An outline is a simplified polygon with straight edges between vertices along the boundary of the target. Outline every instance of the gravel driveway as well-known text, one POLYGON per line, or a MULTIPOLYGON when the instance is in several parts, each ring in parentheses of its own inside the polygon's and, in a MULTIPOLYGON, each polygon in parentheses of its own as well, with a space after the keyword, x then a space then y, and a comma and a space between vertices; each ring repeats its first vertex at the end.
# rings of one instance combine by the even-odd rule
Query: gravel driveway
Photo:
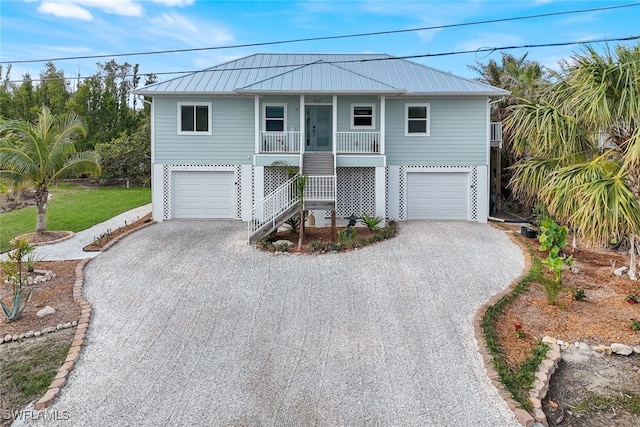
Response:
POLYGON ((93 306, 93 315, 84 350, 60 397, 49 410, 67 415, 70 420, 59 425, 180 426, 232 425, 237 426, 287 425, 518 426, 515 418, 487 380, 473 335, 472 318, 483 301, 503 289, 522 272, 523 255, 504 233, 484 224, 461 222, 401 222, 401 234, 395 239, 350 253, 313 256, 264 254, 245 244, 245 223, 227 221, 166 221, 138 231, 92 261, 87 267, 84 294, 93 306))

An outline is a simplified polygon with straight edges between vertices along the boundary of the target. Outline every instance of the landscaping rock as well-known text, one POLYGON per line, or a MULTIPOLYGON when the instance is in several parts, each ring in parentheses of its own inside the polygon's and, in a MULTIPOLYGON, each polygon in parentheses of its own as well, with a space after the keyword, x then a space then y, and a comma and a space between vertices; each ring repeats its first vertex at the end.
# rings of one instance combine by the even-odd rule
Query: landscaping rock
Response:
POLYGON ((611 347, 604 345, 598 345, 593 347, 593 350, 601 353, 610 355, 612 352, 612 351, 611 347))
POLYGON ((610 347, 612 352, 616 354, 627 356, 631 355, 633 352, 633 348, 630 346, 618 343, 612 343, 610 347))
POLYGON ((55 313, 55 309, 54 308, 50 306, 47 306, 37 312, 36 315, 38 317, 42 317, 55 313))
POLYGON ((8 342, 11 341, 12 337, 12 335, 10 334, 6 334, 4 337, 4 342, 8 342))
POLYGON ((545 343, 553 344, 557 344, 557 339, 554 338, 549 336, 546 336, 542 338, 542 342, 545 343))
POLYGON ((616 269, 615 269, 613 273, 617 276, 621 276, 627 272, 629 267, 623 266, 616 269))

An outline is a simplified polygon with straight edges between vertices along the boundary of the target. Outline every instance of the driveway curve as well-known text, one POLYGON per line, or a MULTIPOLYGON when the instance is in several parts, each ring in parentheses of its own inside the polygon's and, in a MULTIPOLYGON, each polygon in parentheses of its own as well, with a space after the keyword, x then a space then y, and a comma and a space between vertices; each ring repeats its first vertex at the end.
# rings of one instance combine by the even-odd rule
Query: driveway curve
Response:
POLYGON ((84 349, 58 400, 48 409, 69 418, 62 425, 92 426, 225 425, 294 425, 519 426, 486 377, 473 334, 473 316, 482 303, 521 274, 525 262, 520 251, 503 232, 483 224, 460 222, 402 222, 399 237, 349 253, 314 256, 264 254, 245 244, 245 224, 228 221, 166 221, 138 231, 93 260, 86 268, 84 294, 94 308, 84 349))

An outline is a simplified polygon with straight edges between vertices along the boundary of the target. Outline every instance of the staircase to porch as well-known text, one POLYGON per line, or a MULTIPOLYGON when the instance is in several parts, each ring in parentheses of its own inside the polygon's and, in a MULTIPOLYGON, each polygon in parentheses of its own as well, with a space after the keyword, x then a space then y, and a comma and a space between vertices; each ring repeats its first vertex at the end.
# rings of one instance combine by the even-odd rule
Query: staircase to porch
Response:
MULTIPOLYGON (((299 173, 254 205, 250 212, 248 227, 248 237, 249 243, 254 243, 276 230, 290 218, 299 211, 299 195, 297 189, 297 183, 302 177, 299 173)), ((331 153, 304 153, 302 159, 302 175, 306 176, 306 181, 304 193, 304 209, 334 210, 336 206, 336 188, 335 155, 331 153)))

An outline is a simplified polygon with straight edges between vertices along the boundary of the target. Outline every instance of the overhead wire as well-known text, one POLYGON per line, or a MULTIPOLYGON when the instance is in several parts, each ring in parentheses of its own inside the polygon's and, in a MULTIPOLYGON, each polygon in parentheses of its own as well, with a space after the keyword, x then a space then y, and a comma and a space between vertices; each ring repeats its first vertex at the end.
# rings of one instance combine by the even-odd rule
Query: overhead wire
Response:
POLYGON ((451 28, 455 28, 468 26, 499 23, 506 22, 572 14, 576 14, 633 7, 640 6, 640 3, 631 3, 629 4, 617 5, 567 11, 554 12, 516 17, 502 18, 453 24, 448 24, 424 27, 383 31, 360 33, 341 35, 301 38, 276 41, 260 42, 230 45, 196 48, 162 50, 156 51, 147 51, 110 54, 76 56, 40 59, 33 59, 8 61, 0 60, 0 64, 15 64, 58 61, 88 59, 110 58, 132 56, 154 55, 174 53, 179 53, 252 47, 294 43, 313 41, 320 41, 393 34, 451 28))

